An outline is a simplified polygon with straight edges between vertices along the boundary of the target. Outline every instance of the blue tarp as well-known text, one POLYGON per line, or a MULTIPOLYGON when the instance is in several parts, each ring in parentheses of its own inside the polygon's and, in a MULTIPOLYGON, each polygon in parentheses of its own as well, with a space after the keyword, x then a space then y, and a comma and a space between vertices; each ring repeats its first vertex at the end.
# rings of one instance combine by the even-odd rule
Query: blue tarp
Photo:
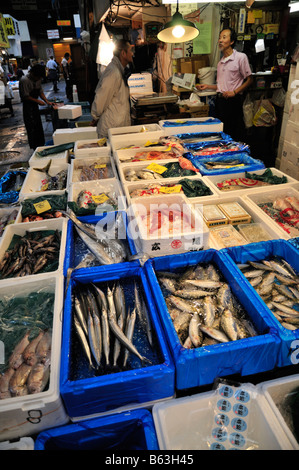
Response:
POLYGON ((200 172, 203 175, 208 175, 229 174, 238 173, 241 171, 255 171, 266 168, 264 164, 261 160, 253 159, 248 153, 242 152, 238 153, 230 152, 226 152, 225 155, 212 155, 204 157, 196 156, 192 155, 192 152, 184 153, 184 157, 188 158, 192 163, 200 172), (215 169, 206 169, 205 163, 210 161, 222 163, 234 161, 237 159, 242 166, 237 166, 237 164, 231 168, 215 169))

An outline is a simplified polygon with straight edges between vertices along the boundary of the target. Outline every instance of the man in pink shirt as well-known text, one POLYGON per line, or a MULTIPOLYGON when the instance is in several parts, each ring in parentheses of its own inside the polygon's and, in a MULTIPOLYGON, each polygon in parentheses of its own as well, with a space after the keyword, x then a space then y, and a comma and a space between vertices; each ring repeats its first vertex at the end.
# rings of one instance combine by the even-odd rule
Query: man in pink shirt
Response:
POLYGON ((245 141, 245 128, 243 114, 243 93, 251 84, 253 80, 250 66, 246 54, 239 52, 234 49, 236 38, 235 32, 230 28, 225 28, 220 34, 218 44, 223 55, 218 64, 217 69, 217 85, 200 84, 195 86, 200 90, 204 90, 208 88, 216 90, 217 94, 215 108, 215 116, 223 122, 224 126, 224 132, 231 136, 235 141, 245 141))

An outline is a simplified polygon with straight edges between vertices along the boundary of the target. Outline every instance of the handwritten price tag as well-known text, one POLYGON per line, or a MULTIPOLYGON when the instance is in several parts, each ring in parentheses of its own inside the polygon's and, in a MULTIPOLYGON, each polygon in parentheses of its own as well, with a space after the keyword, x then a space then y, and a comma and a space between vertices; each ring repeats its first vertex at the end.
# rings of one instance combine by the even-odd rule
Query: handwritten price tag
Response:
POLYGON ((38 214, 51 210, 51 206, 49 202, 47 200, 37 203, 33 204, 35 209, 37 213, 38 214))
POLYGON ((168 168, 161 165, 155 163, 151 163, 146 169, 153 171, 156 173, 161 174, 165 172, 168 168))
POLYGON ((96 169, 106 168, 107 165, 105 164, 96 164, 95 166, 95 170, 96 169))
POLYGON ((168 187, 161 187, 159 190, 160 193, 170 194, 173 193, 177 193, 181 192, 182 185, 174 185, 176 186, 168 187))
POLYGON ((93 201, 97 204, 102 204, 108 200, 109 200, 109 197, 105 194, 103 192, 103 194, 96 196, 92 196, 93 201))

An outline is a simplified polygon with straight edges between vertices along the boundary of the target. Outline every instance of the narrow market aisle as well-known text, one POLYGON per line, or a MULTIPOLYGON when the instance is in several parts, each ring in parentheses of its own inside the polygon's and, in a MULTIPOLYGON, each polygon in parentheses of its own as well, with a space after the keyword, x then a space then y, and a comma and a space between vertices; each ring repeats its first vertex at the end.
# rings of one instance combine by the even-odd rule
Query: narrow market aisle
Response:
MULTIPOLYGON (((27 167, 29 159, 34 151, 28 145, 27 135, 23 119, 23 106, 19 99, 13 106, 14 115, 12 117, 8 108, 0 109, 0 176, 4 174, 9 168, 23 167, 27 167)), ((53 92, 53 83, 44 83, 43 88, 46 96, 49 100, 60 99, 67 103, 68 101, 65 94, 65 83, 62 79, 58 84, 59 92, 53 92)), ((46 142, 52 139, 53 127, 51 119, 49 114, 41 114, 45 138, 46 142)))

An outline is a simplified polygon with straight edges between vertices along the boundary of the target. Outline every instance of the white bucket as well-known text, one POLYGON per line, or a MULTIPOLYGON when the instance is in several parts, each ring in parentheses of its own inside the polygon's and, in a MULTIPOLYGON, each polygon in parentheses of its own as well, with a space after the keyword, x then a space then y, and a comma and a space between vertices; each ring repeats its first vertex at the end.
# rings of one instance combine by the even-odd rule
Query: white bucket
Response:
POLYGON ((206 67, 198 69, 198 77, 200 81, 200 84, 207 84, 211 85, 215 84, 215 80, 216 68, 212 67, 206 67))

